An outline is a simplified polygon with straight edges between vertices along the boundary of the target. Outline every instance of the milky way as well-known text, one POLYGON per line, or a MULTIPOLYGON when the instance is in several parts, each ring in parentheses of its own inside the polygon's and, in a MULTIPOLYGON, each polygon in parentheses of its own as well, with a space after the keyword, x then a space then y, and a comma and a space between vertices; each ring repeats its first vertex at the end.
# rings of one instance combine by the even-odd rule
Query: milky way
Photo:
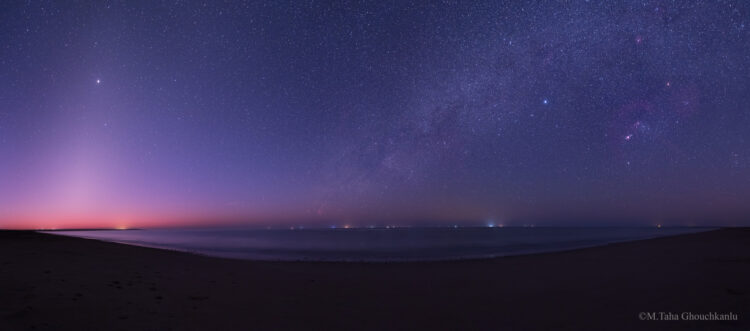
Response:
POLYGON ((454 224, 562 225, 747 224, 750 214, 750 8, 744 1, 665 1, 479 2, 475 1, 267 2, 170 1, 65 3, 31 1, 0 4, 0 227, 133 226, 240 223, 255 224, 454 224))

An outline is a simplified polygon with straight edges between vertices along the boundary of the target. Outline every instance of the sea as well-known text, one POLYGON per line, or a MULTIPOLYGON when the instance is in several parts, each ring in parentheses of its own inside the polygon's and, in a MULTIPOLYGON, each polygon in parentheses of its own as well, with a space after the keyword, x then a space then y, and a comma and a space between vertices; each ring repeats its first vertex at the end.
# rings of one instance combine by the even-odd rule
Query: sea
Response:
POLYGON ((706 231, 711 229, 684 227, 667 228, 645 227, 593 227, 581 228, 559 227, 441 227, 419 228, 403 228, 246 229, 225 228, 103 230, 68 231, 52 231, 48 233, 148 247, 173 250, 226 258, 274 261, 348 261, 375 262, 428 261, 474 259, 560 251, 605 245, 613 243, 706 231))

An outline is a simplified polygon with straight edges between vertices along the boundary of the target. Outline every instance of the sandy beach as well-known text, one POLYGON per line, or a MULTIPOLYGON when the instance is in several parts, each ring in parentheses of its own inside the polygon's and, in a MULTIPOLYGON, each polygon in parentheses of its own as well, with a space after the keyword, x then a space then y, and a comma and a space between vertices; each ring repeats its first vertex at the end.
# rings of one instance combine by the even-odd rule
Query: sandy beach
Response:
POLYGON ((562 252, 481 260, 413 263, 355 263, 257 262, 206 257, 184 253, 22 231, 0 231, 0 330, 158 330, 379 329, 582 330, 710 330, 750 330, 750 228, 732 228, 562 252), (657 318, 673 316, 734 313, 738 321, 641 320, 653 312, 657 318))

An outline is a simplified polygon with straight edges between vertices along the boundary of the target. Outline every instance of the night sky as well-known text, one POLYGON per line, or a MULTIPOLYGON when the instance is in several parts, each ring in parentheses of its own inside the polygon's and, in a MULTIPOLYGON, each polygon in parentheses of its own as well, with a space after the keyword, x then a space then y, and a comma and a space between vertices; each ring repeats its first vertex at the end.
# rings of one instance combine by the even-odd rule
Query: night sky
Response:
POLYGON ((265 225, 421 225, 425 224, 570 225, 750 225, 750 3, 743 1, 541 1, 528 4, 517 1, 359 1, 355 2, 291 1, 245 2, 233 1, 26 1, 0 3, 0 228, 115 227, 234 224, 265 225))

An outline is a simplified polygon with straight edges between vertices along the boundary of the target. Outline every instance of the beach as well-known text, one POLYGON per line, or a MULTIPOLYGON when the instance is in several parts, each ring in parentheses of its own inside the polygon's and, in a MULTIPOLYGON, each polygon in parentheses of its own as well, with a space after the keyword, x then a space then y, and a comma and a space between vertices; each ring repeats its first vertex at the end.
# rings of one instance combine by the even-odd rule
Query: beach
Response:
POLYGON ((712 231, 607 245, 570 251, 486 259, 436 262, 373 263, 317 262, 264 262, 216 258, 164 250, 23 231, 0 231, 0 330, 159 330, 376 329, 583 330, 746 330, 750 328, 750 228, 729 228, 712 231), (738 320, 719 321, 683 320, 681 316, 696 318, 714 318, 732 313, 738 320))

